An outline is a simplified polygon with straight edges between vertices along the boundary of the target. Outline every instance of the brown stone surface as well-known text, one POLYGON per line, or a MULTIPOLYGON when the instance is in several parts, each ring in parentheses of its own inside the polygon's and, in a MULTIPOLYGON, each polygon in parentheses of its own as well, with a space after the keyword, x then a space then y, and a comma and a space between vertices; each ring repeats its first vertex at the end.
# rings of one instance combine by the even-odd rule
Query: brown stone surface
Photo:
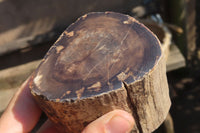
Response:
POLYGON ((57 126, 61 131, 70 132, 79 132, 90 122, 110 111, 116 109, 122 109, 132 113, 136 121, 136 132, 151 132, 157 128, 164 120, 168 113, 170 105, 166 75, 165 59, 162 53, 161 47, 159 42, 152 32, 133 18, 129 16, 117 13, 109 12, 103 13, 92 13, 85 15, 79 19, 64 31, 60 37, 48 52, 40 65, 33 75, 29 84, 32 93, 39 104, 48 116, 57 126))

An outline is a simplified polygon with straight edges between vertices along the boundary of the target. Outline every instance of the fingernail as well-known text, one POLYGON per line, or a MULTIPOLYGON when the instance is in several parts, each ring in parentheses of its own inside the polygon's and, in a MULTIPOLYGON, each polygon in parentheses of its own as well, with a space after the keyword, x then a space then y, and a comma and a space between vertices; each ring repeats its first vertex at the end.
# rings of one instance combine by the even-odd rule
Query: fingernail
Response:
POLYGON ((107 133, 126 133, 130 132, 133 127, 134 123, 134 121, 131 115, 129 116, 130 115, 123 116, 117 115, 113 117, 112 117, 106 125, 106 129, 107 133))

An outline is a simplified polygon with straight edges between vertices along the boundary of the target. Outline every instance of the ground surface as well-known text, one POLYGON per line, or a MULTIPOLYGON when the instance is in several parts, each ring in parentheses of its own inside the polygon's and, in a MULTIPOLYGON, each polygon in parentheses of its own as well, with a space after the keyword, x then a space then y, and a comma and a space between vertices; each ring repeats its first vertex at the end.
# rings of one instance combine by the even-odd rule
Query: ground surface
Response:
POLYGON ((178 133, 199 133, 200 131, 200 74, 199 76, 195 74, 191 74, 191 71, 188 71, 188 69, 182 69, 177 71, 168 73, 168 77, 170 88, 172 100, 172 106, 170 112, 173 118, 174 122, 175 132, 178 133))

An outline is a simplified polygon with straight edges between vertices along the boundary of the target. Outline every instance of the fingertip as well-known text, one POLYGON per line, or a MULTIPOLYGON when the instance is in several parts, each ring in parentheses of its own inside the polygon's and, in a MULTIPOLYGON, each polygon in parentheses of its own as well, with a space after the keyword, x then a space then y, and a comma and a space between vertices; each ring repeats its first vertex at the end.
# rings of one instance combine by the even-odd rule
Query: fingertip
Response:
POLYGON ((92 132, 101 133, 107 132, 112 133, 123 133, 130 132, 132 128, 133 128, 135 123, 133 118, 132 115, 125 111, 121 110, 114 110, 104 115, 91 123, 84 129, 82 133, 94 133, 92 132))
POLYGON ((8 107, 6 109, 2 115, 0 121, 0 133, 1 131, 8 132, 27 132, 31 131, 33 127, 37 124, 37 122, 39 119, 42 111, 41 110, 31 95, 28 84, 30 81, 30 76, 17 91, 9 103, 8 107))
POLYGON ((127 111, 117 109, 117 110, 112 111, 113 115, 118 115, 122 117, 127 120, 130 124, 134 125, 135 123, 135 121, 133 117, 130 113, 126 112, 127 111))
POLYGON ((49 120, 47 120, 40 128, 37 132, 38 133, 58 133, 58 131, 53 123, 49 120))

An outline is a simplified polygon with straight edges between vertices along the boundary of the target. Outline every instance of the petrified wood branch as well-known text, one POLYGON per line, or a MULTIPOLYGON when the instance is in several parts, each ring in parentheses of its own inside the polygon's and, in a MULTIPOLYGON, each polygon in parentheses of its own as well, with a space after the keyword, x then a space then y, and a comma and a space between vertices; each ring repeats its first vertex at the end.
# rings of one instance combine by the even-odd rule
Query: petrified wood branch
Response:
POLYGON ((153 132, 163 121, 167 115, 170 105, 166 75, 165 62, 159 41, 152 32, 133 18, 129 16, 111 12, 104 13, 92 13, 85 15, 80 18, 73 24, 68 27, 47 53, 43 61, 33 75, 29 85, 36 100, 47 115, 56 125, 60 131, 79 133, 89 123, 106 113, 115 109, 122 109, 133 114, 137 125, 134 131, 144 133, 153 132))

